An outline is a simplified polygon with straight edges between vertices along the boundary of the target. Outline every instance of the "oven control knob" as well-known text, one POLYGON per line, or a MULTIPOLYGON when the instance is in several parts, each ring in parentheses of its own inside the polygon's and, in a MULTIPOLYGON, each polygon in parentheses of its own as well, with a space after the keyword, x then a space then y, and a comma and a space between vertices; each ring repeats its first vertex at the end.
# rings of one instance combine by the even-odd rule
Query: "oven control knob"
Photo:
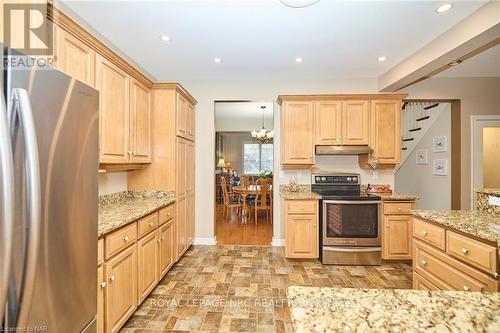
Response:
POLYGON ((347 177, 347 182, 350 182, 351 181, 351 177, 347 177))
POLYGON ((357 177, 352 177, 352 181, 355 182, 357 182, 357 177))
POLYGON ((326 177, 321 177, 321 181, 324 182, 326 182, 326 177))

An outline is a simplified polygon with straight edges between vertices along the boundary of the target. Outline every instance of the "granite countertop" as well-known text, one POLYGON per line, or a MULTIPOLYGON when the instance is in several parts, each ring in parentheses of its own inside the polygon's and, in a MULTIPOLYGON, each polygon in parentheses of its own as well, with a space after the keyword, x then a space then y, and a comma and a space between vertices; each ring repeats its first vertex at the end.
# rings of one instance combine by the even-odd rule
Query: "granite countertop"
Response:
POLYGON ((150 213, 175 202, 175 194, 171 191, 125 191, 108 195, 100 196, 99 201, 98 228, 98 236, 99 238, 109 233, 150 213))
POLYGON ((406 194, 400 193, 372 193, 375 195, 379 195, 382 199, 384 201, 413 201, 417 200, 417 196, 413 195, 406 194))
POLYGON ((292 191, 288 190, 286 186, 281 186, 280 189, 280 196, 286 200, 309 200, 313 199, 314 200, 321 199, 321 195, 317 193, 311 191, 311 187, 308 185, 299 185, 299 190, 297 191, 292 191))
POLYGON ((478 238, 497 243, 497 246, 500 251, 500 214, 496 215, 478 211, 452 210, 414 210, 413 215, 447 227, 453 229, 460 231, 466 234, 474 236, 478 238))
POLYGON ((500 293, 487 293, 452 291, 437 291, 370 289, 299 287, 292 286, 287 289, 287 294, 293 326, 296 332, 453 332, 500 332, 500 293))
POLYGON ((488 188, 484 189, 475 189, 475 192, 479 193, 483 193, 496 196, 500 196, 500 188, 488 188))

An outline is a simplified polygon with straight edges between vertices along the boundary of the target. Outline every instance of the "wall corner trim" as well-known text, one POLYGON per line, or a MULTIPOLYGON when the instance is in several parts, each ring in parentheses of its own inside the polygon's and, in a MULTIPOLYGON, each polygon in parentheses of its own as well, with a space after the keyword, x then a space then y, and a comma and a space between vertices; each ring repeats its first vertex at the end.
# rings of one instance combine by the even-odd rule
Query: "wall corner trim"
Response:
POLYGON ((285 242, 285 240, 283 239, 278 239, 273 237, 272 239, 271 246, 277 246, 275 247, 284 246, 285 242))
POLYGON ((193 242, 193 245, 217 245, 217 241, 215 237, 210 237, 208 238, 195 238, 193 242))

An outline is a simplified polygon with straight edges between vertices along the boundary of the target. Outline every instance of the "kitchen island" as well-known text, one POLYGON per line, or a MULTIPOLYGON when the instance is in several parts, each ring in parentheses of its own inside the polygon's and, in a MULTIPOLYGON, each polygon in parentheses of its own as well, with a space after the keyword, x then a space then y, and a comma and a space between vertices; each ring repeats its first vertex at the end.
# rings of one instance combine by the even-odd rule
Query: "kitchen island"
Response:
POLYGON ((367 289, 333 288, 301 287, 288 287, 287 294, 293 326, 296 332, 433 332, 500 332, 500 293, 471 293, 451 291, 432 291, 367 289))

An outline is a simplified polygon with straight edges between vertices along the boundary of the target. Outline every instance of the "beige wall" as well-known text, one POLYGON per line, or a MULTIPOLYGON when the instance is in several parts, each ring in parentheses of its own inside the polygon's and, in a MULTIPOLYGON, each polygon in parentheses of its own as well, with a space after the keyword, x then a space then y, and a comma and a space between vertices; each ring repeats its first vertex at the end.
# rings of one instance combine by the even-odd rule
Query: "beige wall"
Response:
POLYGON ((461 198, 462 209, 471 209, 470 199, 471 193, 471 115, 485 115, 500 114, 500 78, 490 77, 486 78, 432 78, 425 80, 403 89, 401 92, 409 92, 408 99, 461 99, 461 185, 462 189, 461 198))
POLYGON ((243 143, 251 143, 252 141, 250 132, 244 133, 230 133, 226 132, 222 133, 223 141, 223 155, 226 163, 231 161, 232 165, 232 169, 237 170, 242 174, 243 172, 243 143))
POLYGON ((99 173, 99 195, 104 195, 117 192, 126 191, 127 189, 127 172, 120 172, 112 173, 106 172, 108 173, 99 173))
MULTIPOLYGON (((183 86, 198 100, 196 116, 196 226, 196 238, 209 238, 214 236, 214 204, 215 200, 214 191, 214 139, 215 135, 214 108, 214 101, 226 100, 239 100, 274 101, 279 94, 302 93, 334 93, 367 92, 372 93, 377 91, 377 79, 320 79, 298 80, 294 79, 286 80, 214 80, 182 81, 183 86)), ((277 138, 274 143, 275 153, 275 174, 279 169, 279 108, 275 104, 274 121, 275 137, 277 138)), ((273 225, 274 233, 278 238, 282 238, 282 227, 280 221, 279 204, 274 211, 275 222, 273 225)), ((279 181, 294 172, 279 172, 279 181)), ((279 202, 279 195, 275 193, 275 202, 279 202)))
POLYGON ((500 173, 499 169, 500 165, 500 128, 484 128, 483 133, 483 182, 484 188, 500 188, 500 173))

